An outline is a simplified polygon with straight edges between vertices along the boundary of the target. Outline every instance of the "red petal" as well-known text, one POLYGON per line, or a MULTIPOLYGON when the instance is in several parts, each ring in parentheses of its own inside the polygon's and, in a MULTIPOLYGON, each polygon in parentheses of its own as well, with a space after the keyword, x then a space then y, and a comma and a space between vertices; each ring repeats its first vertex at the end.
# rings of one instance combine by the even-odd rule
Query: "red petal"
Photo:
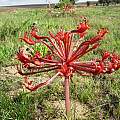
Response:
POLYGON ((105 52, 102 58, 102 62, 103 61, 109 57, 110 57, 110 53, 109 52, 105 52))

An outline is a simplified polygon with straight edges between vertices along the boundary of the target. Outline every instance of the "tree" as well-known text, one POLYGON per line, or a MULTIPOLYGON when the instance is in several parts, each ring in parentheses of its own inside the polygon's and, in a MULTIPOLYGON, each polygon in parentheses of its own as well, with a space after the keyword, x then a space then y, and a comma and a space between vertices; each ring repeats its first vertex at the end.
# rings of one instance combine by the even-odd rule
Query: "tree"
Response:
POLYGON ((75 0, 60 0, 60 3, 71 4, 69 3, 74 4, 75 4, 75 0))

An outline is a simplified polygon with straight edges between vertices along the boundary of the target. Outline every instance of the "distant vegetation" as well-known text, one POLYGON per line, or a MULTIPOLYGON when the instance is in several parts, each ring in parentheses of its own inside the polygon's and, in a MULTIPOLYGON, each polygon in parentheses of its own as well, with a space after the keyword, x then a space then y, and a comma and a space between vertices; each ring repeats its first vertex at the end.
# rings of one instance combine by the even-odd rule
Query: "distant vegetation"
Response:
POLYGON ((120 2, 120 0, 99 0, 98 3, 99 4, 103 5, 103 6, 107 5, 108 6, 111 4, 119 4, 120 2))

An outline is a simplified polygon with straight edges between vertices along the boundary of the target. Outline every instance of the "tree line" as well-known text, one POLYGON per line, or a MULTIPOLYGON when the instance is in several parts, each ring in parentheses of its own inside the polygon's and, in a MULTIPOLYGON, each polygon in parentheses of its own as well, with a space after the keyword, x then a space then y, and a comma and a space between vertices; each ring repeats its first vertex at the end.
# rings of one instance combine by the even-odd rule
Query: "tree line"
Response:
POLYGON ((119 4, 120 2, 120 0, 99 0, 97 4, 100 4, 104 6, 106 5, 109 6, 111 4, 119 4))

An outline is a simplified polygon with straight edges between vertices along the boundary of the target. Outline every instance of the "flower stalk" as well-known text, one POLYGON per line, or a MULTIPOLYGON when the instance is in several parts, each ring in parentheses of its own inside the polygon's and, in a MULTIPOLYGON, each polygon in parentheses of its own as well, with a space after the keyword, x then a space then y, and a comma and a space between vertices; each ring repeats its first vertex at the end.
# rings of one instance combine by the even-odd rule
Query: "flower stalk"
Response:
POLYGON ((70 102, 70 77, 65 77, 64 83, 65 87, 65 102, 66 114, 69 120, 70 116, 70 105, 71 107, 70 102))

